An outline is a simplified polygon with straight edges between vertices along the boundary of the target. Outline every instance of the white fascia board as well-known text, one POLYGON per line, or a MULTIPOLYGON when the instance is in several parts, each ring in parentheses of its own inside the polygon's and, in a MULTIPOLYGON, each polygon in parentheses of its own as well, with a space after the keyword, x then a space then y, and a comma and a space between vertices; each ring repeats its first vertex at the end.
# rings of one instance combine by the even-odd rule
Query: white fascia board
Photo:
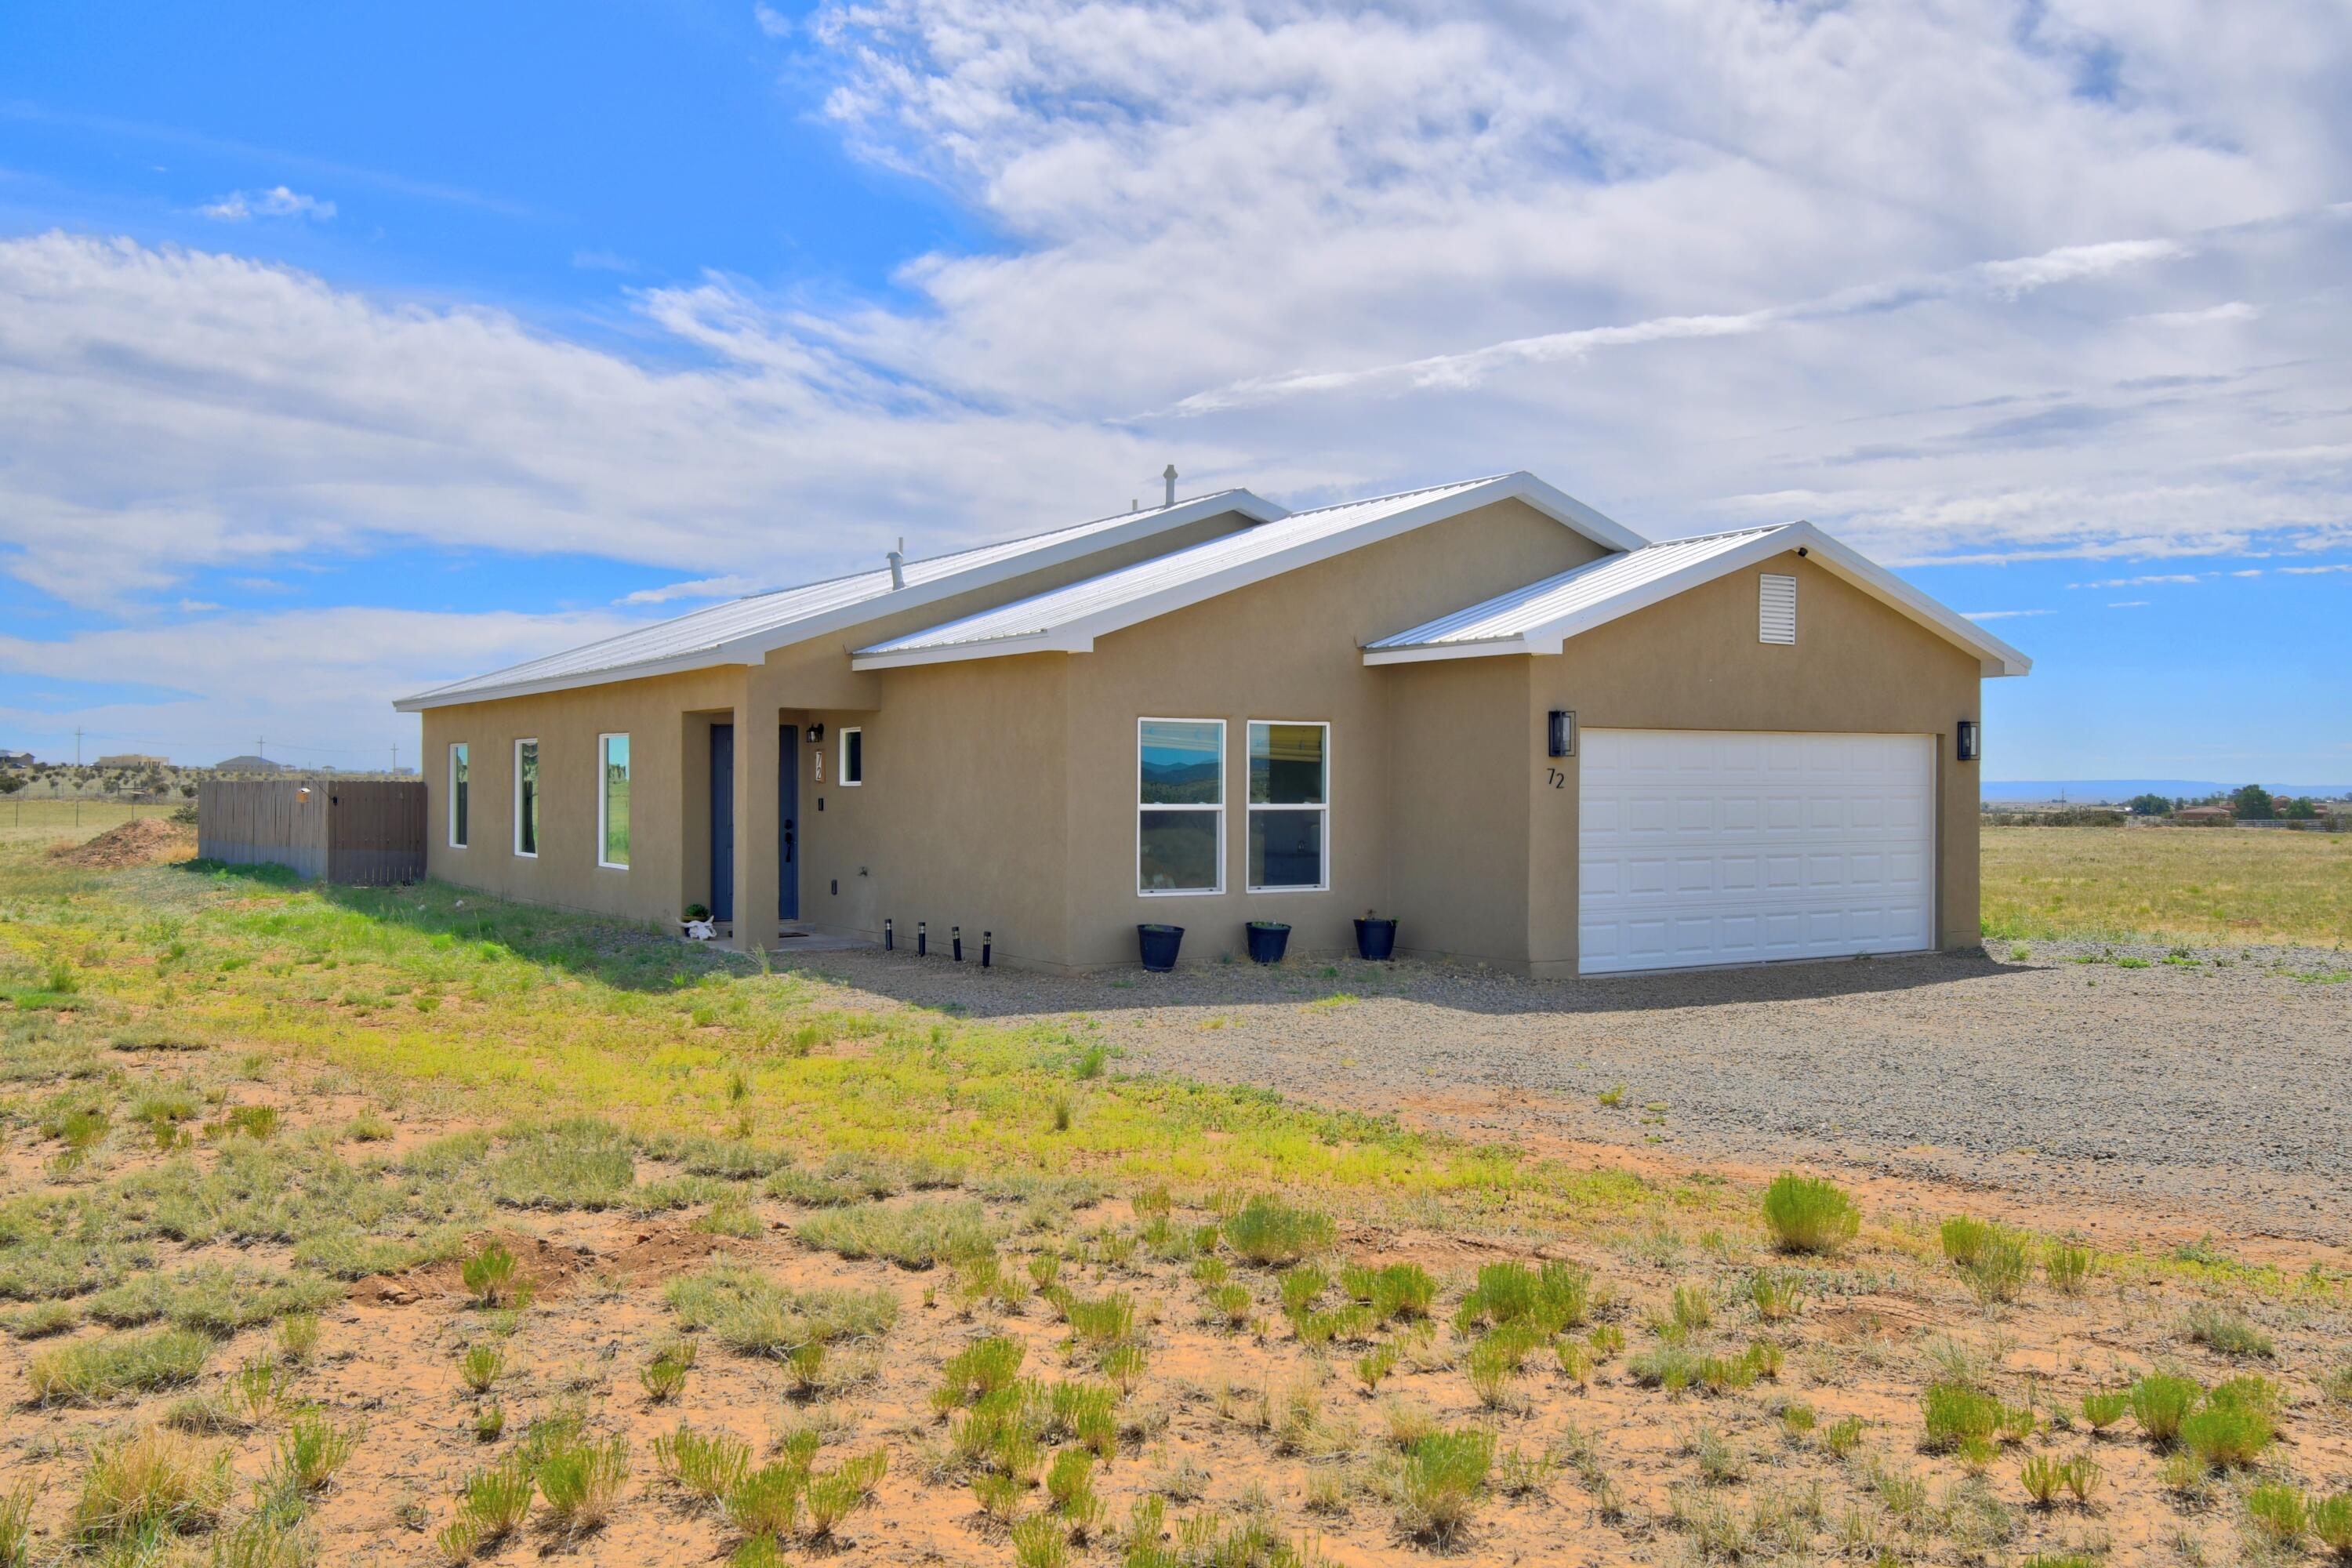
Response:
POLYGON ((1066 635, 1034 633, 905 650, 873 653, 851 653, 851 668, 856 671, 868 671, 1046 652, 1087 652, 1092 649, 1092 638, 1073 638, 1066 635))
POLYGON ((1652 542, 1629 528, 1528 472, 1522 471, 1507 476, 1500 483, 1508 487, 1508 493, 1559 522, 1612 549, 1627 552, 1641 549, 1652 542))
MULTIPOLYGON (((1137 521, 888 593, 692 652, 639 665, 618 666, 446 694, 429 691, 394 701, 395 711, 411 712, 594 686, 725 665, 757 665, 773 651, 1026 574, 1060 564, 1232 510, 1264 524, 1289 516, 1288 510, 1242 489, 1139 514, 1137 521)), ((879 664, 859 663, 854 668, 885 668, 879 664)))
POLYGON ((398 712, 418 712, 434 709, 487 702, 596 685, 610 684, 709 668, 729 662, 705 648, 661 659, 546 678, 446 694, 430 691, 395 700, 394 707, 398 712))
POLYGON ((1466 658, 1531 654, 1540 651, 1559 651, 1556 648, 1541 650, 1530 646, 1524 637, 1365 650, 1363 661, 1367 666, 1395 665, 1466 658))

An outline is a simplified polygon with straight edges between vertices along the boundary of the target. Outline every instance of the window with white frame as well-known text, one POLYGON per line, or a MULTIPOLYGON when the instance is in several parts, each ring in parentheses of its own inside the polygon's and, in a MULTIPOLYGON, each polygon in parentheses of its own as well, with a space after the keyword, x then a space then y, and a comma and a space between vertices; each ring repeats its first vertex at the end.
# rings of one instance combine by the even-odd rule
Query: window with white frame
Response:
POLYGON ((626 868, 630 863, 630 805, 631 785, 630 737, 625 733, 609 733, 599 736, 598 865, 612 868, 626 868))
POLYGON ((1247 884, 1249 891, 1322 890, 1328 888, 1328 823, 1329 724, 1323 721, 1251 721, 1248 724, 1247 884))
POLYGON ((468 841, 468 811, 469 774, 468 748, 466 743, 452 743, 448 749, 449 803, 448 810, 449 845, 453 847, 466 847, 468 841))
POLYGON ((1144 896, 1221 893, 1224 852, 1223 752, 1225 726, 1222 720, 1144 719, 1139 721, 1138 889, 1144 896))
POLYGON ((862 728, 845 728, 839 732, 840 758, 838 784, 845 787, 854 787, 863 784, 863 745, 862 728))
POLYGON ((514 772, 514 852, 518 857, 536 858, 539 846, 540 784, 539 742, 534 739, 524 739, 515 742, 514 772))

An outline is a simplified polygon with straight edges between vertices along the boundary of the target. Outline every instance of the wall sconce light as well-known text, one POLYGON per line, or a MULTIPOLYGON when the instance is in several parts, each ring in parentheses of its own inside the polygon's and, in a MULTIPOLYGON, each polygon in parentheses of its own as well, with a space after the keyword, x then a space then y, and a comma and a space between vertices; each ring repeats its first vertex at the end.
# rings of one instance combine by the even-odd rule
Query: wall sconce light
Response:
POLYGON ((1548 755, 1554 758, 1570 757, 1575 754, 1577 717, 1573 710, 1553 710, 1549 712, 1548 739, 1548 755))
POLYGON ((1979 761, 1981 749, 1980 725, 1978 721, 1963 719, 1957 722, 1957 760, 1965 763, 1974 763, 1979 761))
POLYGON ((806 741, 812 744, 820 743, 824 736, 824 725, 821 722, 813 722, 807 728, 805 734, 806 741))

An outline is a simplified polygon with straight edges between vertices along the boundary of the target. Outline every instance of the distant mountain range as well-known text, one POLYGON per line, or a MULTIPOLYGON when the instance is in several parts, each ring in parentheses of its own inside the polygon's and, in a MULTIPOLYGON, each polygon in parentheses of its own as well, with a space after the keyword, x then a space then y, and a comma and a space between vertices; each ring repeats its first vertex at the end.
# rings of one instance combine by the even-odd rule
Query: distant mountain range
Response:
MULTIPOLYGON (((2155 794, 2172 798, 2197 798, 2214 794, 2226 794, 2251 781, 2242 779, 2235 784, 2173 779, 2106 779, 2051 781, 1987 781, 1979 787, 1984 800, 2042 802, 2063 798, 2072 803, 2123 803, 2141 794, 2155 794)), ((2332 798, 2352 794, 2352 784, 2263 783, 2273 795, 2332 798)))

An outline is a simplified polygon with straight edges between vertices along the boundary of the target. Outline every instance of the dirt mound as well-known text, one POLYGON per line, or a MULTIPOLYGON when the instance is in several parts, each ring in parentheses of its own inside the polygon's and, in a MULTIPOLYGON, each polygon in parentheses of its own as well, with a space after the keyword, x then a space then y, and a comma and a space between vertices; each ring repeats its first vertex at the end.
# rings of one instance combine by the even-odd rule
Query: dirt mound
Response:
POLYGON ((110 869, 163 863, 194 858, 195 847, 194 831, 163 817, 135 818, 78 844, 59 846, 51 849, 51 857, 68 864, 110 869))

